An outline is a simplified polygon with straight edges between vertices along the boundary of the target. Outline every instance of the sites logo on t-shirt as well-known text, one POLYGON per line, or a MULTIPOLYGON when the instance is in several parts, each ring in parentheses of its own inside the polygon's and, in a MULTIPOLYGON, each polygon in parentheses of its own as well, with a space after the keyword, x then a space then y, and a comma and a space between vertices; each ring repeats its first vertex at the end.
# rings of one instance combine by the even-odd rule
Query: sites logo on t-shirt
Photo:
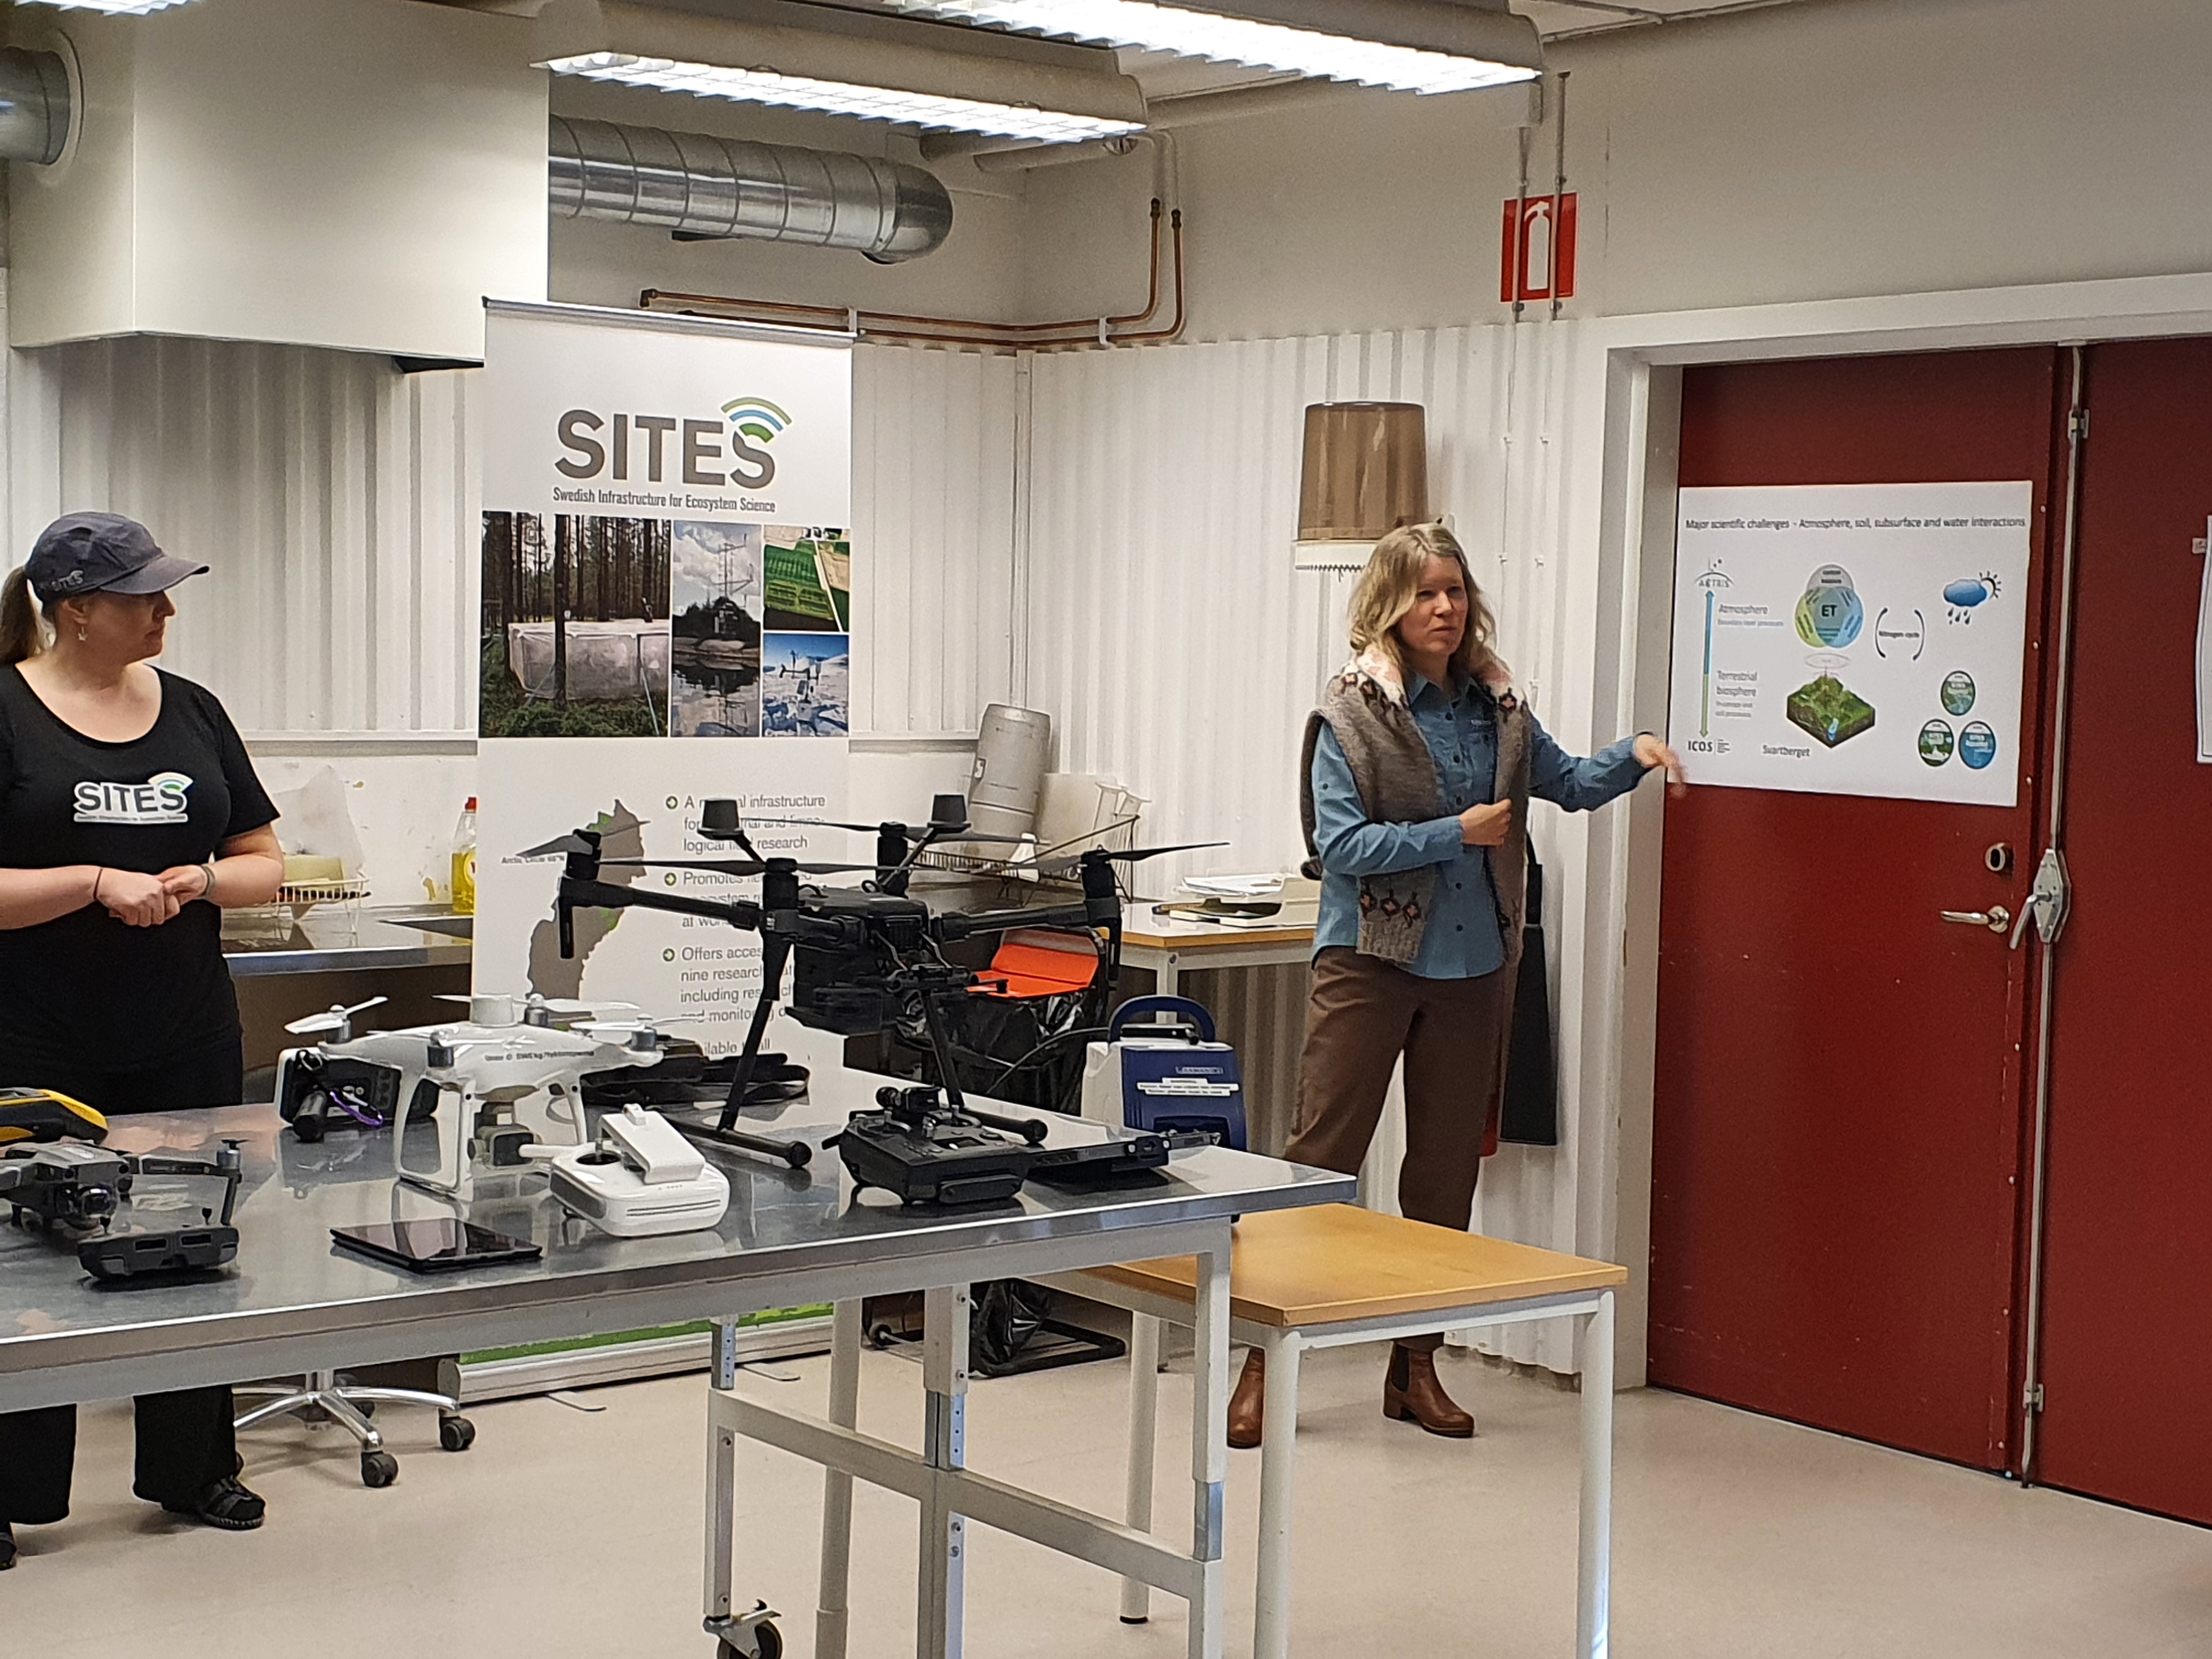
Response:
POLYGON ((143 784, 95 781, 82 781, 75 787, 76 823, 137 825, 176 824, 188 822, 188 794, 195 781, 185 774, 167 772, 154 775, 143 784))

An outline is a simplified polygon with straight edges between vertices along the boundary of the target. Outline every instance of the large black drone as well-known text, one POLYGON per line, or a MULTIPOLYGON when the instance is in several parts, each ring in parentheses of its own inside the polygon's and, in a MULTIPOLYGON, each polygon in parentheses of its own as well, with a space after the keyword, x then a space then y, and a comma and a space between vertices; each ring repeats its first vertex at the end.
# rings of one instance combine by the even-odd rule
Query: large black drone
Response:
POLYGON ((979 975, 945 960, 943 945, 1024 927, 1083 930, 1105 938, 1097 973, 1109 986, 1119 972, 1122 894, 1114 866, 1192 848, 1093 849, 1034 864, 1040 875, 1075 875, 1084 894, 1080 902, 968 913, 935 911, 908 893, 908 881, 924 852, 941 841, 974 841, 960 797, 938 797, 929 825, 915 830, 901 824, 827 826, 878 834, 879 862, 869 866, 762 856, 748 837, 734 799, 705 800, 698 835, 736 848, 743 860, 602 860, 599 832, 580 829, 523 855, 566 854, 556 900, 561 953, 573 957, 574 909, 641 908, 716 921, 763 938, 763 985, 714 1133, 732 1138, 788 966, 796 962, 788 1012, 803 1024, 848 1036, 873 1035, 901 1018, 919 1014, 928 1033, 947 1102, 957 1112, 962 1105, 943 1016, 943 1004, 967 994, 979 975), (709 898, 602 881, 606 868, 693 870, 762 881, 759 900, 709 898), (800 878, 848 873, 872 877, 858 887, 816 887, 800 878))

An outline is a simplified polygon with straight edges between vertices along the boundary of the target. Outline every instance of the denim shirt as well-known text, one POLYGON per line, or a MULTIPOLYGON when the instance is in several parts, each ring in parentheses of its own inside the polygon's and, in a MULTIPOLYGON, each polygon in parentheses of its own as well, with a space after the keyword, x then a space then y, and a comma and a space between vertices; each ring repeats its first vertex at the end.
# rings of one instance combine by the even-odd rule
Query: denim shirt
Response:
MULTIPOLYGON (((1452 698, 1443 689, 1409 672, 1407 684, 1411 712, 1437 769, 1445 815, 1424 823, 1380 823, 1369 821, 1342 749, 1325 723, 1319 733, 1312 768, 1316 847, 1324 872, 1315 950, 1358 945, 1360 877, 1438 866, 1437 883, 1420 946, 1407 969, 1429 979, 1474 977, 1493 972, 1504 963, 1504 946, 1486 848, 1463 846, 1458 813, 1494 798, 1497 747, 1496 708, 1490 692, 1470 681, 1452 698)), ((1585 760, 1565 752, 1531 717, 1530 794, 1571 811, 1592 811, 1632 788, 1647 769, 1633 756, 1634 738, 1626 738, 1585 760)))

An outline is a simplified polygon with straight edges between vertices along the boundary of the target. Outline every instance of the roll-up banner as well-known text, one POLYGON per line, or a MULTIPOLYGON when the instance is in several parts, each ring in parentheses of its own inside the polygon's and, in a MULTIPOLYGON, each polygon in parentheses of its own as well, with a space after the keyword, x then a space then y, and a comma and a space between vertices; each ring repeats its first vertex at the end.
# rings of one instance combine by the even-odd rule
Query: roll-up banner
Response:
MULTIPOLYGON (((574 958, 560 957, 552 904, 562 858, 528 853, 576 827, 598 828, 608 860, 727 858, 732 850, 696 834, 702 799, 735 797, 749 821, 845 817, 852 636, 851 342, 843 337, 596 308, 488 302, 483 441, 477 910, 474 978, 477 990, 635 1003, 719 1053, 738 1048, 760 978, 757 940, 717 923, 635 909, 579 913, 574 958)), ((604 878, 703 896, 754 896, 758 884, 705 872, 616 868, 604 878)), ((839 833, 759 822, 751 836, 762 851, 840 860, 855 851, 839 833)))

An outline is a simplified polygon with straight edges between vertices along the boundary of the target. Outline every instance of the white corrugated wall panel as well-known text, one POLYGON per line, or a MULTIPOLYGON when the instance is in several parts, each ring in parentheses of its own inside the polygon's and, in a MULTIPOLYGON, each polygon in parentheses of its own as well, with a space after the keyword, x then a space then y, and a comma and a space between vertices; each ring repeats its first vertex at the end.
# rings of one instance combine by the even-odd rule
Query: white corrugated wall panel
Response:
POLYGON ((985 705, 1010 699, 1015 647, 1013 621, 1017 437, 1022 374, 1012 356, 974 352, 866 344, 855 353, 854 433, 855 633, 854 732, 880 737, 975 732, 985 705))
POLYGON ((149 523, 170 550, 210 564, 211 574, 182 590, 167 664, 213 688, 248 733, 454 734, 473 730, 476 523, 468 434, 473 371, 401 374, 386 357, 219 342, 138 337, 11 353, 9 392, 9 550, 20 558, 42 526, 63 512, 90 508, 120 511, 149 523))
MULTIPOLYGON (((477 522, 474 370, 403 374, 378 356, 138 337, 9 354, 8 544, 19 559, 42 526, 64 511, 98 507, 142 518, 171 549, 214 567, 182 593, 167 665, 213 687, 249 734, 463 735, 474 731, 477 522)), ((855 354, 856 731, 864 734, 972 734, 984 704, 1009 696, 1018 373, 1011 357, 872 345, 855 354)))
MULTIPOLYGON (((1297 765, 1304 720, 1323 678, 1341 661, 1351 576, 1292 569, 1303 408, 1321 399, 1394 398, 1427 407, 1433 505, 1450 515, 1500 618, 1499 647, 1552 731, 1582 752, 1618 734, 1589 731, 1591 618, 1568 611, 1588 598, 1560 580, 1565 439, 1577 325, 1566 324, 1372 333, 1041 356, 1033 368, 1026 563, 1029 700, 1058 721, 1061 769, 1108 773, 1148 799, 1147 841, 1228 840, 1228 848, 1147 867, 1145 890, 1166 890, 1183 870, 1283 867, 1300 858, 1297 765)), ((1557 1149, 1505 1148, 1486 1168, 1474 1222, 1478 1229, 1554 1248, 1576 1249, 1577 1141, 1584 1116, 1573 1027, 1583 959, 1584 828, 1564 814, 1540 811, 1534 833, 1549 872, 1565 1145, 1557 1149)), ((1222 976, 1223 1024, 1270 1052, 1255 1056, 1255 1086, 1284 1097, 1295 1076, 1297 970, 1222 976)), ((1567 1332, 1519 1326, 1484 1346, 1568 1370, 1573 1347, 1567 1332)), ((1403 1131, 1394 1125, 1377 1139, 1376 1162, 1395 1169, 1403 1131)), ((1271 1127, 1285 1121, 1287 1098, 1257 1103, 1255 1115, 1271 1127)))

